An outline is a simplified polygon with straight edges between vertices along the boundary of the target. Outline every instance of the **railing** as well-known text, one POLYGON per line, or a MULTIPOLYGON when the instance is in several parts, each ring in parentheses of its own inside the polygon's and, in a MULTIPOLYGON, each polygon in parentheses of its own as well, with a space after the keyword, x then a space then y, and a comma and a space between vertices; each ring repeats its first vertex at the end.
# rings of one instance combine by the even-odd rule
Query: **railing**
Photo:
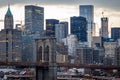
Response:
MULTIPOLYGON (((63 67, 74 68, 84 68, 97 69, 120 69, 120 66, 116 66, 112 65, 113 66, 103 65, 99 65, 95 64, 97 65, 91 64, 77 64, 63 63, 55 63, 57 64, 53 66, 59 67, 63 67)), ((47 67, 51 66, 51 63, 47 62, 0 62, 0 65, 3 66, 15 66, 18 67, 16 66, 21 67, 47 67)))

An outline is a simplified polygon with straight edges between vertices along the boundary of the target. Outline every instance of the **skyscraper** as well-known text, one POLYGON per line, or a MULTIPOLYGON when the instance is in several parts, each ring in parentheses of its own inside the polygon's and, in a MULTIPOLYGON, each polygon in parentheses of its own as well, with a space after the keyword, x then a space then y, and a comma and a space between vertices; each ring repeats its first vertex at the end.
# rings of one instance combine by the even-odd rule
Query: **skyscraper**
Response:
POLYGON ((30 35, 33 35, 37 37, 43 37, 44 33, 44 8, 42 7, 32 5, 29 5, 25 6, 25 25, 26 33, 30 35))
POLYGON ((8 8, 7 12, 5 16, 4 23, 4 28, 7 29, 13 29, 13 16, 10 10, 10 6, 8 6, 8 8))
POLYGON ((58 24, 59 22, 59 20, 53 19, 46 19, 46 36, 49 37, 55 37, 55 24, 58 24))
POLYGON ((0 61, 4 61, 8 62, 11 61, 9 62, 13 61, 17 62, 15 61, 21 61, 21 48, 22 50, 21 46, 22 48, 21 43, 21 37, 22 39, 21 35, 21 31, 17 30, 18 29, 13 29, 13 16, 11 12, 10 7, 8 7, 7 13, 6 13, 4 22, 5 26, 4 24, 4 29, 0 31, 0 61))
POLYGON ((71 17, 70 20, 71 24, 70 22, 71 30, 71 34, 72 34, 76 35, 79 41, 83 42, 87 42, 87 23, 86 18, 82 17, 71 17))
POLYGON ((108 38, 108 33, 109 35, 108 30, 108 18, 106 17, 102 17, 101 20, 101 29, 100 33, 101 37, 106 38, 108 38))
POLYGON ((93 32, 92 27, 93 29, 92 25, 93 27, 94 17, 94 9, 93 5, 80 5, 79 8, 80 10, 79 15, 86 18, 87 22, 88 22, 87 26, 88 38, 88 43, 89 47, 91 47, 92 37, 92 30, 93 32))
POLYGON ((116 39, 120 39, 120 28, 114 27, 115 28, 111 28, 111 38, 115 40, 116 41, 118 40, 116 39))
POLYGON ((66 22, 67 23, 63 22, 62 23, 56 24, 55 27, 55 36, 57 41, 60 42, 62 41, 62 39, 67 37, 68 33, 68 23, 66 22))

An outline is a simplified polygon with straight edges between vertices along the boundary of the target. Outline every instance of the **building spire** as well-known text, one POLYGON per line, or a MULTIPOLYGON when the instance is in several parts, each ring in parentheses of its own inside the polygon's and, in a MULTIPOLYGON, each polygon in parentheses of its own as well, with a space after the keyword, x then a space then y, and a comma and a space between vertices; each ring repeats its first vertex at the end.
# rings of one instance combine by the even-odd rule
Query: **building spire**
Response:
POLYGON ((6 29, 13 29, 13 16, 10 9, 10 5, 8 3, 8 8, 6 14, 5 14, 4 27, 6 29))
POLYGON ((8 4, 8 9, 6 15, 11 16, 12 14, 10 8, 10 4, 8 4))

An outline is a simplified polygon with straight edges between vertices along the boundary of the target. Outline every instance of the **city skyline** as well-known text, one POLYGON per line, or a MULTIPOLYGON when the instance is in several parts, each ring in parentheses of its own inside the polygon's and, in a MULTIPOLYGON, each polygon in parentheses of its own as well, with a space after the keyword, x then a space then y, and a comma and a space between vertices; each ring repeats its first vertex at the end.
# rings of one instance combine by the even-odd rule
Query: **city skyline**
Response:
MULTIPOLYGON (((62 21, 69 21, 70 19, 70 17, 75 16, 79 16, 79 5, 94 5, 95 9, 94 14, 95 15, 94 22, 96 23, 97 29, 101 27, 100 24, 101 24, 100 19, 103 15, 102 16, 102 12, 104 12, 104 16, 109 18, 109 30, 111 26, 112 27, 119 27, 120 25, 120 18, 119 20, 120 14, 120 10, 119 8, 120 4, 119 6, 120 1, 118 0, 111 1, 107 0, 103 1, 87 0, 86 1, 80 0, 63 0, 59 1, 49 0, 42 1, 34 0, 29 1, 19 0, 15 1, 17 0, 7 0, 9 1, 4 1, 4 4, 1 0, 0 3, 0 9, 1 13, 0 16, 0 20, 3 20, 4 18, 5 13, 7 9, 8 4, 11 4, 11 10, 13 13, 14 21, 17 20, 22 20, 24 23, 24 6, 27 5, 37 5, 45 8, 45 19, 58 19, 62 21), (19 11, 16 10, 20 9, 19 10, 19 11)), ((4 24, 3 26, 3 22, 1 22, 0 25, 3 30, 4 24)))

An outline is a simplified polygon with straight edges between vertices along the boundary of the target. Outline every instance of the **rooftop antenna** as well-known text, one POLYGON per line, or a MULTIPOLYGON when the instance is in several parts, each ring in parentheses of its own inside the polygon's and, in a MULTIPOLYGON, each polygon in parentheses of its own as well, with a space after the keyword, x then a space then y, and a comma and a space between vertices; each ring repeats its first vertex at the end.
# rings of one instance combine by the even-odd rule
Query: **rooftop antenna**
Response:
POLYGON ((104 12, 102 12, 102 17, 104 17, 104 12))

